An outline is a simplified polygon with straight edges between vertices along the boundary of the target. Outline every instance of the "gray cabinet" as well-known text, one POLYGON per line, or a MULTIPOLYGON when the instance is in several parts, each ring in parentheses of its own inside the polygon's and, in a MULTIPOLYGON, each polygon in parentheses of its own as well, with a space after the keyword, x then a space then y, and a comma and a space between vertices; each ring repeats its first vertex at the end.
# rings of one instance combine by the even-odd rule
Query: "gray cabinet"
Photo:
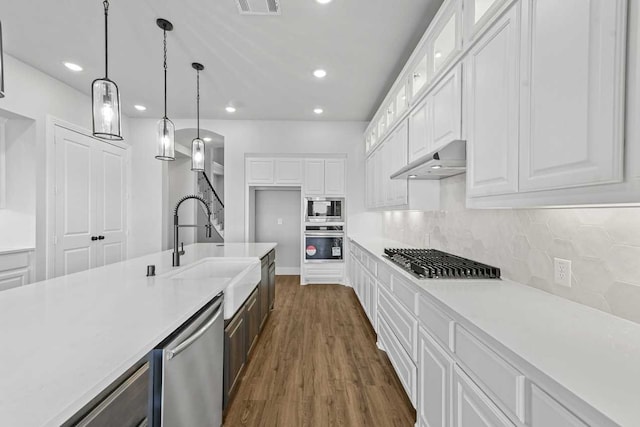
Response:
POLYGON ((245 314, 247 309, 243 305, 225 327, 224 372, 224 408, 228 405, 231 396, 235 389, 235 387, 238 383, 246 362, 247 350, 247 323, 245 314))
POLYGON ((275 251, 272 251, 273 257, 269 256, 273 261, 270 263, 268 273, 268 284, 269 304, 269 308, 273 311, 275 300, 275 294, 276 290, 275 289, 276 280, 275 257, 275 251))
POLYGON ((251 352, 256 342, 259 335, 261 324, 261 316, 259 303, 259 289, 256 289, 248 299, 245 305, 246 309, 247 335, 247 355, 251 352))
POLYGON ((269 313, 270 304, 269 303, 269 258, 267 254, 266 256, 261 259, 261 281, 259 287, 259 303, 260 311, 261 325, 263 325, 266 320, 269 313))
POLYGON ((143 365, 133 368, 89 404, 86 411, 82 411, 62 426, 103 427, 113 426, 136 427, 145 424, 147 418, 148 410, 150 377, 149 364, 145 362, 143 365))

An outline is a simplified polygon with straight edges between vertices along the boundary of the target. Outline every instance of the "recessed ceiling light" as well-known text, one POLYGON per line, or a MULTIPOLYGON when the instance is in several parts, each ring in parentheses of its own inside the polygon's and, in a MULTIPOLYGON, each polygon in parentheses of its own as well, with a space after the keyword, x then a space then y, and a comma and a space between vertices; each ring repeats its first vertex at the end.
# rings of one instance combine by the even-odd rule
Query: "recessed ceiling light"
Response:
POLYGON ((63 62, 63 65, 72 71, 77 72, 83 71, 83 67, 74 63, 68 62, 63 62))
POLYGON ((322 78, 326 77, 327 73, 326 70, 322 69, 316 69, 313 73, 313 75, 317 78, 322 78))
POLYGON ((224 109, 229 113, 234 113, 236 112, 236 108, 232 106, 228 106, 224 109))
POLYGON ((435 165, 430 168, 435 169, 439 169, 443 167, 440 165, 435 165))
POLYGON ((409 175, 408 178, 413 179, 417 178, 417 175, 409 175))
POLYGON ((318 115, 323 113, 325 111, 321 108, 316 108, 312 111, 316 114, 318 114, 318 115))
POLYGON ((206 142, 211 142, 212 140, 212 138, 210 137, 205 137, 202 139, 206 142))
POLYGON ((327 4, 331 2, 333 0, 316 0, 318 3, 323 4, 327 4))
POLYGON ((139 111, 145 111, 147 108, 145 106, 141 105, 134 105, 134 108, 139 111))

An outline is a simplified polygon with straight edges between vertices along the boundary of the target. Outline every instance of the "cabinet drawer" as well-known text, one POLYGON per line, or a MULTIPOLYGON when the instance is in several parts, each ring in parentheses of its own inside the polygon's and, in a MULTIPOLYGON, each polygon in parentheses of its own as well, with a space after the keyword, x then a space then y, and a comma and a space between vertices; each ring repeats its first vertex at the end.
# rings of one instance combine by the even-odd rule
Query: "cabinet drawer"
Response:
POLYGON ((139 425, 146 419, 148 411, 149 375, 149 364, 147 362, 128 378, 81 420, 75 425, 81 427, 105 427, 117 425, 134 427, 139 425))
POLYGON ((406 351, 410 354, 413 360, 417 360, 417 335, 418 327, 417 320, 400 304, 388 293, 381 288, 378 295, 378 312, 383 316, 397 338, 406 351))
POLYGON ((382 316, 378 315, 378 327, 379 339, 393 366, 411 402, 415 406, 417 398, 417 369, 410 357, 399 343, 388 324, 382 316))
POLYGON ((459 367, 454 366, 453 391, 453 426, 492 427, 516 427, 505 415, 459 367))
POLYGON ((397 276, 394 275, 392 280, 393 294, 413 315, 415 315, 416 309, 416 301, 418 293, 414 286, 413 286, 397 276))
POLYGON ((545 392, 533 384, 531 390, 531 416, 530 425, 534 427, 559 426, 574 427, 587 427, 587 425, 545 392))
POLYGON ((463 328, 456 324, 455 329, 455 352, 465 368, 469 369, 469 374, 477 378, 482 386, 486 387, 487 394, 493 396, 518 418, 521 422, 525 423, 525 377, 507 362, 463 328))
POLYGON ((2 255, 0 255, 0 272, 10 270, 28 267, 29 263, 29 254, 26 252, 22 252, 18 253, 13 253, 2 255))
POLYGON ((418 298, 418 319, 422 326, 433 336, 437 339, 442 346, 454 352, 454 343, 452 335, 454 325, 454 321, 432 303, 427 300, 428 299, 421 295, 418 298))

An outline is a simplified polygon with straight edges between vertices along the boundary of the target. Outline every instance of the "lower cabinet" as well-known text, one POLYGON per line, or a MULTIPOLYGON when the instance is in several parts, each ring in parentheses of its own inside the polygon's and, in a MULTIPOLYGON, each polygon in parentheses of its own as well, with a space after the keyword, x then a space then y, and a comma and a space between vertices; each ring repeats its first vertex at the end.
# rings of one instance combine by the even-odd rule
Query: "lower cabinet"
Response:
POLYGON ((261 281, 259 287, 259 307, 261 322, 261 326, 266 320, 267 316, 269 312, 269 282, 270 268, 269 264, 268 255, 261 259, 261 281))
POLYGON ((451 395, 451 386, 454 361, 434 340, 427 332, 421 329, 420 333, 418 357, 418 422, 421 427, 450 427, 451 395))
POLYGON ((248 299, 245 305, 246 309, 245 315, 247 324, 246 328, 247 330, 247 353, 250 353, 254 346, 258 338, 262 322, 260 308, 258 303, 259 289, 256 289, 248 299))
POLYGON ((472 427, 511 427, 515 426, 468 376, 459 367, 455 366, 453 380, 453 425, 457 426, 472 427))
POLYGON ((243 305, 225 327, 224 364, 224 392, 223 396, 224 400, 224 407, 226 408, 240 378, 247 359, 247 328, 246 309, 243 305))
POLYGON ((276 273, 275 262, 269 265, 268 276, 268 301, 269 309, 273 311, 275 300, 275 295, 276 273))
POLYGON ((95 427, 108 427, 112 426, 135 427, 146 425, 148 410, 150 376, 149 363, 144 363, 143 365, 126 374, 109 389, 89 405, 93 406, 79 419, 74 417, 62 426, 95 427))
POLYGON ((411 358, 398 341, 389 325, 384 317, 379 315, 378 318, 378 339, 392 364, 410 400, 415 407, 417 399, 417 369, 411 358))
POLYGON ((0 291, 22 286, 31 283, 33 264, 33 255, 31 250, 25 250, 25 251, 0 254, 0 291))

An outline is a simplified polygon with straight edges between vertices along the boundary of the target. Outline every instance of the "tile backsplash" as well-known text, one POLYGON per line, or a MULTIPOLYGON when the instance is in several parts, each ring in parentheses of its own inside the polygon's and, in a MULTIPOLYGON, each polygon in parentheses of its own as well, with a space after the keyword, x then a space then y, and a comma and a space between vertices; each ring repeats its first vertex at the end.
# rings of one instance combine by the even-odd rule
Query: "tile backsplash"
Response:
POLYGON ((410 211, 383 212, 383 230, 385 237, 420 247, 432 247, 500 267, 502 276, 613 314, 640 323, 640 208, 588 208, 500 210, 471 210, 465 208, 465 175, 441 180, 441 210, 424 212, 410 211), (572 261, 572 288, 554 285, 553 264, 556 257, 572 261))

